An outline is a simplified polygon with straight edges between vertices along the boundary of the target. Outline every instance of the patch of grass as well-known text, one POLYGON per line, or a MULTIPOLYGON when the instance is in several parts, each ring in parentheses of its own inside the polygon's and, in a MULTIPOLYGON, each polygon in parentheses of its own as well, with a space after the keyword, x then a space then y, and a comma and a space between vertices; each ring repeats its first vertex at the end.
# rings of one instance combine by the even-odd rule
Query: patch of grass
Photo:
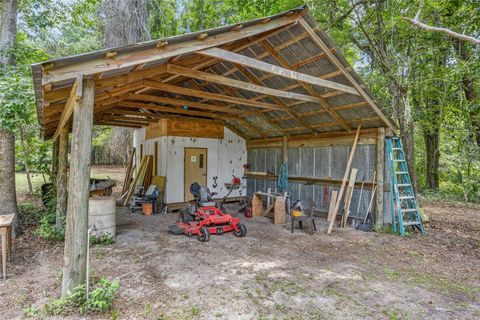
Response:
POLYGON ((115 241, 113 236, 109 233, 105 233, 99 236, 95 235, 91 235, 90 240, 91 245, 104 245, 102 246, 113 244, 115 241))
POLYGON ((480 288, 461 283, 455 283, 450 280, 438 277, 428 274, 415 274, 411 280, 415 284, 424 286, 428 288, 436 289, 440 289, 443 291, 458 293, 463 294, 473 300, 478 300, 478 295, 480 292, 480 288))
POLYGON ((390 320, 398 320, 403 319, 401 320, 407 319, 411 319, 411 317, 407 314, 398 310, 394 309, 393 310, 389 309, 384 309, 383 312, 388 318, 390 320))
POLYGON ((148 316, 152 313, 153 309, 153 305, 150 303, 149 303, 145 305, 144 310, 144 316, 148 316))
POLYGON ((36 317, 68 315, 73 313, 86 314, 95 314, 104 313, 108 311, 112 311, 112 317, 116 315, 113 308, 113 304, 119 285, 118 281, 110 281, 104 278, 102 278, 92 286, 92 290, 87 299, 84 285, 80 286, 76 288, 64 298, 56 299, 48 303, 41 309, 32 306, 24 309, 24 314, 30 316, 36 317))
POLYGON ((400 273, 399 271, 387 268, 386 268, 383 270, 385 274, 390 280, 397 281, 400 277, 400 273))
POLYGON ((29 306, 31 307, 24 308, 22 311, 25 317, 38 318, 41 314, 41 310, 38 308, 34 306, 29 306))
MULTIPOLYGON (((16 189, 17 193, 22 194, 26 194, 29 192, 27 178, 25 173, 17 172, 15 175, 15 181, 16 189)), ((31 173, 31 179, 32 185, 34 192, 35 193, 39 192, 40 187, 45 183, 41 174, 37 174, 33 173, 32 175, 31 173)), ((47 178, 47 183, 49 182, 47 178)))
POLYGON ((182 317, 179 319, 185 320, 189 320, 194 319, 199 317, 201 313, 201 309, 199 306, 195 305, 188 308, 184 308, 183 311, 182 317))

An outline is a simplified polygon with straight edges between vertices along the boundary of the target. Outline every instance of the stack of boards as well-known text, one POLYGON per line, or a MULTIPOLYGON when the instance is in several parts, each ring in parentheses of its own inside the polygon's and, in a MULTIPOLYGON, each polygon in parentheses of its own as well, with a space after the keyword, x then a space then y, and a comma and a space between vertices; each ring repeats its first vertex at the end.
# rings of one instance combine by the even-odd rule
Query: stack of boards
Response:
POLYGON ((124 199, 123 205, 126 206, 132 196, 136 191, 139 186, 143 186, 144 190, 147 190, 149 186, 153 184, 158 187, 161 195, 163 195, 163 193, 165 182, 165 177, 156 175, 153 175, 154 165, 154 159, 152 155, 147 155, 143 156, 140 162, 138 169, 135 164, 135 149, 133 149, 132 155, 131 155, 124 182, 123 186, 121 199, 124 199))

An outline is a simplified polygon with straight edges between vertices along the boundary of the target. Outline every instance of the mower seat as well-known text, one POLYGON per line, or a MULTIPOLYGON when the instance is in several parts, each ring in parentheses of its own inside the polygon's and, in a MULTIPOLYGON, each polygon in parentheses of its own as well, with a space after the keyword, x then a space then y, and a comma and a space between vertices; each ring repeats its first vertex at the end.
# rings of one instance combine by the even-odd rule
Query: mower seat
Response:
POLYGON ((214 201, 208 201, 210 202, 205 202, 199 203, 199 206, 202 207, 208 207, 212 206, 215 207, 217 203, 214 201))

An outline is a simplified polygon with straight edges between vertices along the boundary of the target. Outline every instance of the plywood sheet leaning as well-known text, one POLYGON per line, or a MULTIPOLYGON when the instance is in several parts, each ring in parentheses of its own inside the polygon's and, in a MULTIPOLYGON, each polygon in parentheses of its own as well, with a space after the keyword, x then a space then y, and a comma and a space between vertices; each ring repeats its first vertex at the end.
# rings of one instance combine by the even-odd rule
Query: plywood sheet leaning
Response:
POLYGON ((330 222, 332 218, 333 214, 333 211, 335 206, 338 193, 338 191, 332 191, 331 196, 328 213, 327 220, 327 222, 330 222))
POLYGON ((350 154, 347 164, 341 187, 339 191, 337 199, 332 215, 332 219, 331 219, 327 233, 331 235, 336 218, 343 195, 347 181, 353 159, 360 134, 361 126, 358 126, 350 154))
POLYGON ((132 178, 134 167, 134 162, 136 150, 137 149, 133 148, 129 161, 127 168, 125 177, 121 194, 124 195, 129 188, 132 178))
POLYGON ((286 213, 285 198, 282 196, 277 196, 275 200, 274 211, 274 224, 285 224, 286 220, 286 213))
POLYGON ((350 213, 350 206, 354 189, 358 169, 354 168, 351 171, 351 172, 347 189, 344 204, 344 212, 342 218, 342 227, 345 227, 347 222, 348 217, 350 213))
POLYGON ((123 204, 125 206, 127 205, 130 198, 134 193, 138 185, 143 185, 147 166, 148 161, 151 156, 144 156, 141 161, 141 163, 136 175, 133 180, 128 191, 123 204))

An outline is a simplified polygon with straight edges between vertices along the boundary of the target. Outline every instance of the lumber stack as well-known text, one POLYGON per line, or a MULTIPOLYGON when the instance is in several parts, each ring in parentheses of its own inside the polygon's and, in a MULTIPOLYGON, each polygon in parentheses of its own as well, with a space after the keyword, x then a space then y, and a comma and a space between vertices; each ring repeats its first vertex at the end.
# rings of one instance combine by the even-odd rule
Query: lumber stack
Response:
POLYGON ((149 187, 152 181, 153 167, 153 156, 149 155, 142 156, 138 170, 134 170, 136 169, 133 163, 134 156, 132 156, 130 161, 133 162, 128 167, 133 169, 129 170, 127 169, 127 174, 125 179, 124 190, 121 199, 124 199, 123 205, 126 206, 131 197, 136 191, 139 186, 143 186, 145 190, 149 187))

